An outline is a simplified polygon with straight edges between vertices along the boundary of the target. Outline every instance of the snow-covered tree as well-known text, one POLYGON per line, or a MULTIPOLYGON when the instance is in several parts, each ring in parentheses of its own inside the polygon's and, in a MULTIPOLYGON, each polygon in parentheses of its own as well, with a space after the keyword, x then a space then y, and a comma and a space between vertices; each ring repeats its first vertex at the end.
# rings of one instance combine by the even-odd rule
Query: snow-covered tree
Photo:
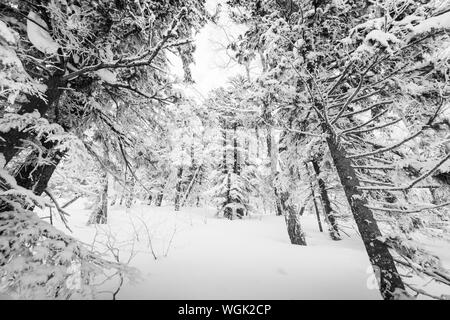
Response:
MULTIPOLYGON (((446 104, 445 97, 448 91, 448 65, 443 61, 448 59, 448 51, 441 45, 448 42, 448 4, 443 1, 431 1, 426 3, 394 1, 358 2, 332 1, 229 1, 234 20, 249 24, 249 30, 235 45, 238 57, 251 57, 259 54, 263 63, 263 73, 260 78, 267 92, 273 92, 269 105, 276 105, 285 111, 270 115, 273 123, 290 132, 299 133, 299 137, 316 137, 316 144, 320 145, 309 160, 318 165, 321 157, 331 158, 379 282, 381 295, 387 299, 399 297, 408 289, 397 270, 396 262, 404 266, 423 261, 422 251, 415 249, 417 244, 410 247, 398 227, 398 217, 413 213, 439 210, 449 204, 445 202, 432 205, 424 204, 426 190, 442 188, 427 181, 449 158, 442 139, 432 139, 438 151, 429 153, 425 137, 441 116, 446 104), (430 164, 411 171, 412 163, 430 164), (415 199, 404 193, 417 192, 423 195, 415 199), (379 220, 390 221, 385 227, 379 220)), ((443 273, 442 266, 431 263, 421 271, 443 273)), ((442 281, 439 277, 431 276, 435 281, 442 281)))

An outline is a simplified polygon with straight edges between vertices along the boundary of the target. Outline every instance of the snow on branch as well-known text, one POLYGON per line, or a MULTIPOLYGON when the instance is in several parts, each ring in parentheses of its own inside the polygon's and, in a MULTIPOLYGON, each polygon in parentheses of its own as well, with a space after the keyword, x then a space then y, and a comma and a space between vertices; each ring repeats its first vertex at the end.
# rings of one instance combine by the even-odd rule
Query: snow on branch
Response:
POLYGON ((446 30, 450 29, 450 11, 444 13, 430 18, 423 21, 417 25, 412 28, 412 33, 416 35, 430 32, 440 30, 446 30))
MULTIPOLYGON (((86 67, 71 73, 63 77, 62 82, 69 81, 89 72, 92 72, 104 69, 130 68, 142 66, 150 66, 153 61, 159 53, 164 47, 169 39, 174 36, 174 32, 178 27, 178 23, 186 13, 187 9, 183 7, 174 19, 169 27, 163 34, 162 38, 154 48, 150 49, 139 55, 135 57, 124 58, 123 56, 116 61, 111 63, 107 63, 101 62, 95 65, 86 67)), ((178 45, 184 44, 183 40, 178 45)), ((171 46, 177 45, 175 42, 171 46)))
POLYGON ((353 92, 348 98, 341 108, 336 117, 332 120, 330 124, 332 125, 338 121, 347 108, 348 105, 353 102, 353 101, 361 89, 366 75, 374 66, 377 62, 378 61, 378 57, 376 55, 374 62, 371 64, 361 73, 360 78, 358 85, 353 92))
POLYGON ((391 100, 387 100, 389 101, 384 101, 377 103, 374 104, 368 107, 364 108, 360 110, 355 111, 342 114, 341 118, 342 117, 346 117, 353 116, 353 115, 365 112, 377 107, 381 106, 382 105, 392 104, 394 102, 391 100))
POLYGON ((54 204, 65 227, 71 232, 73 232, 69 226, 68 225, 66 216, 70 216, 58 203, 56 199, 53 195, 48 188, 44 190, 44 193, 47 194, 54 204))
POLYGON ((405 213, 403 214, 410 213, 416 213, 428 210, 439 209, 437 208, 445 207, 450 205, 450 202, 446 202, 438 205, 423 207, 415 209, 408 209, 402 210, 404 209, 386 208, 381 207, 365 206, 371 210, 375 210, 388 212, 405 213))
POLYGON ((373 122, 384 115, 385 114, 390 110, 388 109, 382 111, 376 115, 372 117, 368 120, 359 125, 356 126, 342 131, 341 134, 345 134, 353 132, 373 122))
POLYGON ((403 119, 400 118, 398 119, 397 119, 379 126, 377 126, 369 128, 362 130, 353 131, 346 134, 358 134, 365 133, 376 130, 384 128, 390 126, 399 122, 403 119))
POLYGON ((419 182, 423 180, 429 176, 434 172, 444 163, 449 159, 450 159, 450 154, 447 154, 446 156, 441 159, 429 170, 407 185, 399 187, 387 187, 383 188, 379 187, 357 187, 361 190, 378 191, 376 190, 395 191, 400 191, 407 190, 413 188, 413 187, 418 188, 423 187, 421 186, 416 186, 419 182))
POLYGON ((423 130, 419 130, 419 131, 401 141, 390 146, 384 147, 371 152, 368 152, 363 154, 349 155, 348 158, 351 159, 356 159, 374 155, 387 152, 392 150, 415 138, 423 132, 423 130))

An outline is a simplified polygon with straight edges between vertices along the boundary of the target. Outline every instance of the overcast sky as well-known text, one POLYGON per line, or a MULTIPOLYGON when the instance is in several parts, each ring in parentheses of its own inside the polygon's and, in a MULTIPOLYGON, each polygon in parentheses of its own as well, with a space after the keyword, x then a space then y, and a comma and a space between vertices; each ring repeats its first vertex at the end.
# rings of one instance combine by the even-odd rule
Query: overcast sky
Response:
MULTIPOLYGON (((194 55, 195 63, 191 65, 192 74, 195 84, 191 86, 184 86, 186 93, 199 99, 206 98, 210 90, 226 85, 228 78, 240 73, 245 74, 245 68, 230 60, 227 54, 226 46, 238 36, 246 30, 245 26, 235 24, 230 20, 226 11, 226 6, 222 4, 222 10, 218 24, 208 23, 195 37, 196 50, 194 55)), ((181 64, 181 59, 172 55, 170 59, 173 65, 173 70, 181 79, 183 76, 183 72, 181 64)), ((225 3, 223 0, 207 0, 207 7, 209 12, 214 12, 218 3, 225 3)))

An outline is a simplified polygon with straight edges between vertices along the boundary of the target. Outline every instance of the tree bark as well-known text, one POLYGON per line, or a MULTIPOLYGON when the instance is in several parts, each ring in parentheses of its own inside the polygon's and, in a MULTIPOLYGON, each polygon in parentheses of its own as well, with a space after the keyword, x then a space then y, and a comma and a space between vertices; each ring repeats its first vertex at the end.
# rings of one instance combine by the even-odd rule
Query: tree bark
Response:
POLYGON ((275 180, 276 180, 278 174, 278 170, 277 166, 278 162, 278 142, 276 140, 270 127, 267 127, 267 135, 266 140, 267 142, 268 156, 270 160, 270 182, 274 193, 275 203, 276 215, 279 216, 283 215, 283 210, 281 202, 281 196, 278 191, 275 184, 276 184, 275 180))
POLYGON ((47 160, 45 164, 38 164, 38 154, 35 150, 28 155, 28 156, 24 164, 18 169, 14 175, 18 185, 25 188, 33 191, 37 195, 41 195, 47 187, 50 179, 53 173, 57 166, 60 162, 65 153, 61 151, 52 151, 47 153, 47 160))
POLYGON ((161 206, 164 195, 164 185, 161 190, 159 192, 156 198, 155 202, 155 206, 159 207, 161 206))
POLYGON ((384 299, 395 299, 395 290, 404 290, 405 288, 402 280, 396 268, 395 263, 391 255, 387 246, 379 239, 382 235, 380 230, 371 210, 367 208, 368 203, 363 194, 358 188, 360 184, 355 171, 351 165, 351 160, 347 158, 345 152, 334 139, 333 135, 329 135, 326 140, 341 182, 344 188, 346 197, 351 209, 371 263, 378 280, 381 294, 384 299))
MULTIPOLYGON (((66 87, 61 81, 62 72, 58 72, 46 82, 47 88, 45 94, 47 101, 45 101, 38 97, 33 95, 28 96, 28 102, 23 104, 17 113, 20 115, 31 113, 36 110, 40 113, 41 117, 45 116, 49 109, 57 104, 62 92, 61 87, 66 87)), ((23 144, 23 141, 28 139, 35 134, 31 131, 19 130, 14 128, 4 133, 0 131, 0 151, 4 156, 6 164, 20 151, 23 144)))
MULTIPOLYGON (((233 128, 233 134, 234 132, 233 141, 233 162, 234 160, 233 167, 233 171, 236 176, 240 176, 241 172, 241 166, 238 147, 237 130, 237 124, 235 121, 233 128)), ((243 208, 237 208, 236 211, 236 215, 240 218, 247 214, 245 213, 243 208)))
POLYGON ((192 169, 191 167, 191 170, 193 173, 191 180, 189 183, 189 184, 183 197, 183 201, 181 205, 183 207, 186 205, 187 201, 192 190, 194 186, 198 179, 197 176, 198 176, 201 169, 201 164, 199 167, 195 168, 195 165, 192 169), (192 171, 193 170, 195 171, 192 171))
POLYGON ((317 159, 312 159, 312 165, 315 172, 318 183, 320 195, 322 200, 325 217, 327 222, 329 226, 329 232, 331 239, 336 240, 340 240, 341 238, 339 232, 338 226, 332 210, 331 205, 325 183, 321 177, 320 179, 320 168, 317 159))
POLYGON ((177 177, 178 180, 176 186, 175 205, 175 211, 179 211, 180 209, 181 192, 183 171, 183 167, 181 166, 178 168, 177 177))
POLYGON ((256 156, 259 160, 260 156, 260 139, 258 126, 255 127, 256 143, 256 156))
POLYGON ((231 203, 231 182, 230 173, 228 168, 227 155, 227 138, 226 127, 227 126, 223 125, 222 132, 222 139, 223 137, 222 146, 223 157, 222 162, 222 173, 226 176, 227 180, 226 193, 226 199, 224 204, 223 205, 223 216, 229 219, 232 220, 233 216, 233 213, 231 208, 226 206, 231 203))
POLYGON ((153 196, 150 194, 147 199, 147 205, 149 205, 150 206, 152 202, 153 196))
POLYGON ((309 178, 310 187, 311 193, 313 199, 314 207, 318 223, 319 231, 323 233, 323 229, 322 224, 320 218, 320 213, 318 208, 316 195, 313 183, 312 182, 312 176, 310 173, 307 162, 305 165, 309 178))
POLYGON ((291 244, 300 245, 306 246, 307 244, 305 239, 305 235, 302 229, 299 217, 299 214, 295 210, 295 209, 292 205, 287 203, 289 196, 289 192, 284 192, 281 196, 281 203, 285 214, 284 214, 287 227, 288 234, 291 241, 291 244))
POLYGON ((132 206, 134 198, 134 192, 135 182, 136 182, 134 177, 130 174, 129 179, 130 179, 129 188, 127 192, 126 202, 125 205, 128 210, 132 206))
MULTIPOLYGON (((43 155, 47 160, 45 164, 38 164, 38 152, 36 151, 31 152, 27 157, 25 162, 18 168, 14 174, 14 177, 18 185, 31 191, 35 194, 39 196, 44 192, 48 185, 48 183, 54 171, 61 160, 65 153, 64 151, 56 150, 45 152, 43 155)), ((14 209, 7 203, 0 201, 0 212, 10 211, 14 209)), ((33 206, 26 209, 32 210, 33 206)))
MULTIPOLYGON (((201 188, 202 184, 203 177, 203 173, 204 172, 200 171, 198 180, 198 184, 201 188)), ((197 207, 200 207, 200 194, 202 193, 198 193, 197 195, 196 204, 197 207)))
POLYGON ((91 224, 105 224, 107 223, 108 201, 108 176, 106 171, 103 171, 102 178, 102 190, 101 188, 97 206, 93 212, 92 213, 88 221, 88 225, 91 224))

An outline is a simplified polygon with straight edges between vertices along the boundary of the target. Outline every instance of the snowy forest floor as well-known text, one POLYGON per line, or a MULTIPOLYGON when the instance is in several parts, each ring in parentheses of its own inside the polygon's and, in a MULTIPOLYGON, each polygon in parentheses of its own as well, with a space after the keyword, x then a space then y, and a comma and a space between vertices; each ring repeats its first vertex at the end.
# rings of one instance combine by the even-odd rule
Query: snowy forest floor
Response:
MULTIPOLYGON (((290 244, 283 217, 268 215, 254 216, 241 220, 229 220, 216 217, 214 208, 182 208, 180 212, 175 212, 172 205, 159 207, 136 204, 130 210, 118 205, 109 208, 108 225, 86 225, 91 210, 85 209, 83 201, 79 200, 68 209, 71 214, 69 221, 74 236, 101 252, 112 253, 107 247, 116 248, 121 262, 128 262, 140 272, 133 282, 126 280, 117 295, 116 299, 381 299, 370 264, 361 241, 355 230, 346 231, 351 237, 346 236, 340 241, 332 241, 326 232, 319 232, 315 215, 306 213, 302 218, 308 246, 304 247, 290 244)), ((98 299, 110 299, 120 281, 118 277, 102 286, 98 299)))

